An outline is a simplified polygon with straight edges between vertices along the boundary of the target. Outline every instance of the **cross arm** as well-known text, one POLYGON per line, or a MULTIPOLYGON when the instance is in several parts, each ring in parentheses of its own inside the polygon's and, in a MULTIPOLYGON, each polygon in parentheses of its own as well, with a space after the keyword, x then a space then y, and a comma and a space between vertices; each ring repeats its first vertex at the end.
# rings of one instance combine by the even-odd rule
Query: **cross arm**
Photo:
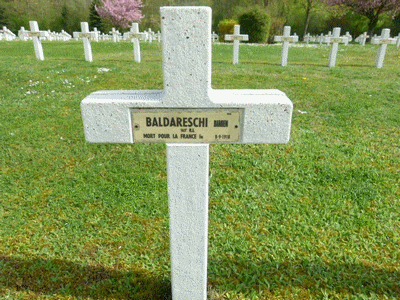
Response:
POLYGON ((289 142, 292 115, 293 105, 289 98, 282 92, 276 89, 266 90, 255 90, 250 89, 246 90, 213 90, 209 93, 211 101, 218 107, 231 108, 242 108, 241 133, 242 131, 240 143, 258 143, 279 144, 289 142))
POLYGON ((134 91, 124 90, 114 91, 98 91, 91 94, 81 102, 81 108, 86 141, 94 143, 133 143, 130 113, 130 108, 135 107, 154 107, 163 99, 163 91, 151 90, 134 91))
MULTIPOLYGON (((287 143, 289 139, 293 106, 286 94, 278 90, 216 90, 210 89, 208 93, 208 104, 197 108, 213 110, 232 109, 240 111, 240 139, 234 143, 263 143, 274 144, 287 143)), ((81 105, 86 141, 96 143, 134 143, 132 130, 131 109, 149 108, 156 109, 174 108, 192 110, 196 107, 183 107, 177 104, 172 105, 164 100, 165 92, 158 90, 130 91, 123 90, 119 91, 100 91, 92 93, 82 101, 81 105)))

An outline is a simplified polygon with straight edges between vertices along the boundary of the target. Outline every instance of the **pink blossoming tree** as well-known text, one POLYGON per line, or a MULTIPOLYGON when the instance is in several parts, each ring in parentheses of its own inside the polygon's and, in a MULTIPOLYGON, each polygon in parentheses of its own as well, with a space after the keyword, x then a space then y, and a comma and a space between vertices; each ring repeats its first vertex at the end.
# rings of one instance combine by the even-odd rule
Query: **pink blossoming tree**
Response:
POLYGON ((107 22, 113 26, 119 28, 129 28, 132 22, 136 22, 140 21, 143 17, 141 10, 144 6, 140 0, 102 0, 102 5, 98 7, 96 5, 96 10, 100 16, 107 22))
POLYGON ((400 11, 400 0, 324 0, 330 5, 342 5, 346 6, 350 8, 355 12, 365 16, 369 19, 368 29, 369 33, 372 33, 378 23, 379 17, 382 13, 389 13, 394 16, 398 12, 400 11))

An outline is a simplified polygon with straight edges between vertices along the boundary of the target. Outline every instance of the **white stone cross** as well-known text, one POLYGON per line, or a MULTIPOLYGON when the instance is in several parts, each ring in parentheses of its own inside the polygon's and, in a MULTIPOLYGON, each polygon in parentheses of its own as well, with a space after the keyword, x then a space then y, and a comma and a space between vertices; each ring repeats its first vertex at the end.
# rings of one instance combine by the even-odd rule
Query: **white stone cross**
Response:
POLYGON ((5 26, 3 26, 3 34, 5 38, 6 41, 11 41, 15 39, 16 37, 16 35, 10 30, 5 26))
POLYGON ((87 61, 91 62, 93 61, 92 50, 90 41, 92 36, 91 32, 89 31, 89 27, 88 22, 81 22, 81 32, 74 32, 74 36, 75 36, 82 39, 84 47, 85 59, 87 61))
POLYGON ((129 33, 127 35, 128 39, 131 39, 133 43, 134 51, 134 58, 136 62, 140 63, 141 61, 140 45, 139 40, 145 40, 146 38, 146 33, 140 33, 139 30, 139 24, 137 23, 132 23, 132 26, 129 33))
POLYGON ((366 33, 368 32, 365 32, 361 35, 360 40, 360 45, 365 46, 366 41, 370 36, 366 33))
POLYGON ((172 294, 174 300, 205 300, 207 293, 208 205, 209 143, 285 143, 289 141, 292 110, 292 103, 284 93, 278 90, 215 90, 211 88, 211 9, 207 7, 187 6, 189 7, 161 7, 161 16, 164 90, 117 91, 100 91, 92 93, 81 102, 81 107, 86 141, 96 143, 123 143, 162 142, 167 143, 167 165, 172 277, 172 294))
POLYGON ((29 36, 28 35, 29 32, 22 26, 20 30, 18 32, 18 37, 21 39, 19 40, 25 41, 27 40, 29 36))
POLYGON ((108 33, 112 34, 112 38, 113 42, 115 42, 119 41, 119 31, 117 30, 113 27, 112 29, 113 30, 108 33))
POLYGON ((239 58, 239 49, 240 41, 248 41, 249 39, 248 35, 244 34, 240 34, 240 25, 234 25, 234 33, 232 34, 226 34, 225 36, 225 40, 234 42, 233 53, 233 64, 238 64, 239 58))
POLYGON ((379 47, 376 59, 375 67, 378 68, 382 68, 384 62, 387 46, 387 45, 392 43, 393 39, 391 38, 390 37, 390 29, 385 28, 387 29, 382 29, 381 36, 376 39, 377 43, 380 44, 380 47, 379 47))
POLYGON ((330 44, 330 40, 332 36, 332 32, 330 30, 326 36, 324 36, 323 42, 327 44, 328 45, 330 44))
POLYGON ((97 42, 99 42, 100 33, 97 29, 97 27, 94 27, 92 32, 91 33, 91 39, 97 42))
POLYGON ((147 36, 148 42, 152 43, 154 37, 154 33, 152 32, 151 28, 149 28, 147 34, 147 36))
POLYGON ((400 32, 396 38, 396 44, 399 49, 400 46, 400 32))
POLYGON ((303 39, 308 45, 311 39, 311 37, 310 33, 307 33, 304 37, 303 39))
POLYGON ((32 38, 34 46, 36 58, 39 60, 44 60, 44 56, 43 49, 40 38, 46 36, 46 33, 43 31, 39 31, 39 29, 37 21, 29 21, 30 28, 30 32, 27 34, 32 38))
POLYGON ((213 30, 212 35, 212 41, 214 42, 218 42, 219 41, 219 37, 218 34, 216 34, 213 30))
POLYGON ((71 39, 71 35, 65 31, 63 29, 61 32, 61 36, 63 41, 67 41, 71 39))
POLYGON ((352 40, 353 39, 350 33, 347 31, 345 35, 346 38, 347 36, 347 40, 343 43, 346 45, 348 45, 352 40))
POLYGON ((298 42, 298 36, 296 35, 290 36, 291 27, 289 26, 284 26, 283 35, 284 36, 275 36, 274 39, 275 42, 283 42, 283 46, 281 62, 281 66, 287 66, 288 55, 288 51, 290 42, 298 42))
POLYGON ((349 39, 346 36, 340 37, 340 33, 341 29, 340 27, 335 27, 333 30, 333 34, 331 38, 330 36, 330 42, 332 42, 332 44, 329 58, 328 67, 334 67, 336 63, 336 59, 338 51, 338 44, 341 43, 347 43, 345 42, 349 39))
POLYGON ((318 38, 318 40, 321 46, 323 44, 324 40, 324 35, 322 32, 321 34, 318 38))

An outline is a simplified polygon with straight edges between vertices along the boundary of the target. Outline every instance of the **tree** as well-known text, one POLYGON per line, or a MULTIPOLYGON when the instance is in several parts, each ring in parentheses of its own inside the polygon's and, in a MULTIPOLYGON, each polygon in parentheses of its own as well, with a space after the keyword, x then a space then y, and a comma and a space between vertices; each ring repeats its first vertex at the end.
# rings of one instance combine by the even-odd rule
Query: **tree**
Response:
POLYGON ((305 8, 306 14, 304 27, 303 38, 303 40, 306 35, 308 30, 308 29, 310 21, 312 11, 318 3, 317 0, 306 0, 305 3, 305 8))
POLYGON ((101 0, 93 0, 91 6, 90 5, 89 18, 89 26, 92 28, 96 27, 99 31, 104 31, 102 21, 101 23, 101 18, 96 9, 96 6, 101 4, 101 0))
POLYGON ((400 11, 400 0, 324 0, 330 5, 342 5, 346 6, 350 8, 355 12, 361 15, 365 16, 369 19, 368 30, 371 34, 376 27, 380 16, 380 15, 384 13, 390 13, 394 15, 400 11))
POLYGON ((269 15, 263 7, 259 6, 254 6, 245 11, 239 16, 238 20, 240 25, 243 32, 249 35, 249 43, 263 43, 267 42, 269 30, 270 29, 271 19, 269 15))
POLYGON ((118 28, 128 28, 132 22, 136 22, 140 21, 143 17, 140 9, 144 6, 140 0, 103 0, 102 3, 103 5, 99 7, 96 6, 96 10, 101 17, 107 22, 118 28))

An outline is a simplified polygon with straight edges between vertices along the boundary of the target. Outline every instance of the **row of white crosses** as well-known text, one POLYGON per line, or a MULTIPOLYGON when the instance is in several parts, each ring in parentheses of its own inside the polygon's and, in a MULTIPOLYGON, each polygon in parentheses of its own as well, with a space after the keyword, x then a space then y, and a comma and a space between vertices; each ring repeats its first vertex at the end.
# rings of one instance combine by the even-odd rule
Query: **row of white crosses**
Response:
MULTIPOLYGON (((343 43, 347 45, 351 37, 347 32, 345 36, 340 36, 341 27, 336 27, 333 29, 333 33, 328 34, 325 38, 325 40, 328 44, 332 44, 328 63, 328 67, 335 67, 336 61, 338 51, 339 43, 343 43)), ((400 46, 400 33, 397 41, 397 39, 390 38, 390 29, 383 29, 380 37, 375 37, 374 44, 380 44, 376 60, 375 67, 378 68, 382 68, 385 56, 386 50, 388 44, 392 44, 398 42, 400 46)), ((279 42, 283 42, 282 60, 281 63, 282 66, 287 66, 289 42, 297 42, 298 40, 297 36, 290 36, 290 26, 285 26, 283 36, 275 36, 275 41, 279 42)), ((366 38, 365 34, 362 38, 366 38)))
MULTIPOLYGON (((71 35, 67 33, 67 32, 63 30, 59 33, 48 30, 49 31, 44 31, 40 34, 39 38, 40 40, 57 41, 67 41, 71 39, 71 35)), ((29 31, 27 30, 22 26, 20 30, 18 32, 18 38, 23 41, 31 40, 32 39, 30 35, 29 36, 29 31)))
POLYGON ((174 300, 205 300, 207 296, 208 204, 209 162, 209 144, 216 143, 259 143, 266 144, 287 143, 290 135, 292 103, 284 93, 278 90, 212 90, 211 85, 211 9, 207 7, 161 7, 161 13, 164 90, 117 91, 100 91, 92 93, 81 102, 81 107, 86 141, 94 143, 122 143, 159 142, 167 144, 167 164, 172 280, 172 296, 174 300))
MULTIPOLYGON (((81 22, 81 32, 73 32, 74 37, 83 40, 85 60, 90 62, 94 61, 93 60, 92 50, 90 41, 98 39, 98 33, 96 29, 93 33, 89 31, 89 26, 87 22, 81 22)), ((48 36, 46 31, 40 31, 38 25, 36 21, 30 21, 30 31, 26 34, 33 40, 35 51, 36 57, 40 60, 44 60, 43 48, 41 42, 40 37, 48 36)), ((140 62, 140 47, 139 40, 144 39, 146 34, 139 32, 138 25, 137 23, 133 23, 130 31, 128 37, 133 42, 134 46, 134 54, 136 62, 140 62)))

